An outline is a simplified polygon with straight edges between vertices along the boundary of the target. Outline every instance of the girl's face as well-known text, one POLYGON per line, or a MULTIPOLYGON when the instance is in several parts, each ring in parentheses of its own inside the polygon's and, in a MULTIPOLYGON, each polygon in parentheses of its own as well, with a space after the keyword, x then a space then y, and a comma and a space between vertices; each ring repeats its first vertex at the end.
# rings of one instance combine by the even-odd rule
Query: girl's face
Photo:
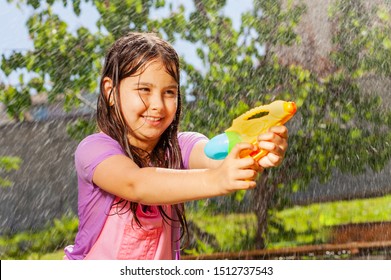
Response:
MULTIPOLYGON (((128 137, 130 144, 145 150, 151 152, 158 142, 161 136, 174 119, 177 110, 178 90, 178 84, 171 75, 166 72, 166 69, 161 60, 155 60, 147 64, 143 72, 135 76, 125 78, 120 82, 119 89, 121 104, 121 109, 128 126, 132 129, 128 137)), ((107 93, 106 84, 110 90, 111 79, 105 80, 105 88, 107 93)))

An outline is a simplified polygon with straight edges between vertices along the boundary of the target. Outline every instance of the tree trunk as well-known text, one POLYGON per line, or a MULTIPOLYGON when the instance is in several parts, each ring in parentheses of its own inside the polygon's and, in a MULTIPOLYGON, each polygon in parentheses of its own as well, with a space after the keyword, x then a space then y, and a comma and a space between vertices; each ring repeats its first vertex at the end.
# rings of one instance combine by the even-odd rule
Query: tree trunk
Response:
POLYGON ((254 190, 254 194, 252 197, 252 208, 255 213, 257 218, 257 222, 258 226, 255 239, 256 244, 256 249, 264 249, 266 245, 266 241, 265 239, 267 231, 268 211, 272 205, 272 200, 275 193, 276 189, 273 185, 267 185, 268 177, 269 175, 266 169, 262 174, 260 178, 257 183, 257 186, 254 190))

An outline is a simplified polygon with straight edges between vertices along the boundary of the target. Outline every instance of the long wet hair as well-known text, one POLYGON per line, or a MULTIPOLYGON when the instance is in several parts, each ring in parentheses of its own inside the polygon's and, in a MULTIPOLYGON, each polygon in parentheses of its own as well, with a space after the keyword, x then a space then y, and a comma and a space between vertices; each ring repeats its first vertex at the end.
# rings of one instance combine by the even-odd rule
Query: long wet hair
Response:
MULTIPOLYGON (((101 76, 100 85, 100 94, 98 98, 97 109, 97 122, 100 130, 114 139, 117 140, 127 155, 140 167, 146 167, 151 166, 175 169, 179 169, 183 168, 182 158, 177 136, 179 122, 181 110, 180 80, 179 59, 178 55, 172 46, 168 43, 152 33, 143 33, 131 32, 120 38, 116 41, 108 51, 101 76), (121 109, 121 103, 119 88, 121 81, 125 78, 138 75, 142 73, 148 63, 158 59, 162 62, 166 70, 174 79, 178 85, 178 95, 176 115, 173 121, 161 136, 156 146, 151 153, 130 144, 128 138, 132 131, 129 125, 126 123, 124 115, 121 109), (112 83, 112 90, 107 94, 104 89, 104 80, 106 77, 111 79, 112 83), (112 104, 109 100, 113 100, 112 104)), ((187 224, 183 204, 180 204, 171 206, 182 228, 180 239, 188 232, 187 224)), ((122 200, 116 205, 122 205, 126 204, 132 212, 136 222, 140 227, 141 225, 136 213, 139 203, 122 200)), ((165 222, 174 220, 167 215, 162 206, 157 207, 165 222)))

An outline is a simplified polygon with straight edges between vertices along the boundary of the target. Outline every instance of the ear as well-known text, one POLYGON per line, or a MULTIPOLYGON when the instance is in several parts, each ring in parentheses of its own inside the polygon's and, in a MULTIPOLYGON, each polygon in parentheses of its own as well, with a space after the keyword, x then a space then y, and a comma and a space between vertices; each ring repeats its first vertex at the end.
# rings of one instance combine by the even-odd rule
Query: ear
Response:
POLYGON ((106 99, 108 99, 109 105, 112 106, 114 105, 114 101, 113 92, 110 96, 110 92, 112 92, 113 88, 113 84, 112 80, 108 77, 105 77, 103 80, 103 88, 106 99))

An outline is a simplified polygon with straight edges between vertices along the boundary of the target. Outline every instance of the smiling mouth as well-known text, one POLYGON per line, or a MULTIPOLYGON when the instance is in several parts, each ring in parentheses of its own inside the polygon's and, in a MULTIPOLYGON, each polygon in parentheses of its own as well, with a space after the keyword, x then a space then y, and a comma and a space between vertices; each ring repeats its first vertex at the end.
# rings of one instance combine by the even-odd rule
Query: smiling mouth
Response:
POLYGON ((160 124, 163 119, 162 117, 155 117, 147 116, 143 116, 145 121, 146 122, 150 124, 155 125, 160 124))
POLYGON ((160 117, 155 117, 147 116, 143 116, 146 121, 151 122, 158 122, 162 120, 164 118, 160 117))

